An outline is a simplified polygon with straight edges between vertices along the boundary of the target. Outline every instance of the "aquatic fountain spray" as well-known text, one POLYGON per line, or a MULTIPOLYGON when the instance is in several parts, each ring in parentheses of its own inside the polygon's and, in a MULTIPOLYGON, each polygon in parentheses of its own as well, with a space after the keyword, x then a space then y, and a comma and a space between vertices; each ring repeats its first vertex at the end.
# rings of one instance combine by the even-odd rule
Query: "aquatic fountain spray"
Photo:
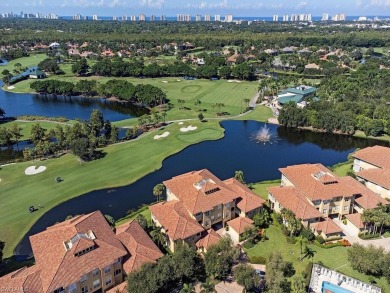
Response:
POLYGON ((272 144, 273 142, 277 143, 277 136, 273 134, 266 124, 262 128, 253 134, 251 135, 251 139, 257 142, 257 143, 261 143, 265 144, 268 143, 272 144))

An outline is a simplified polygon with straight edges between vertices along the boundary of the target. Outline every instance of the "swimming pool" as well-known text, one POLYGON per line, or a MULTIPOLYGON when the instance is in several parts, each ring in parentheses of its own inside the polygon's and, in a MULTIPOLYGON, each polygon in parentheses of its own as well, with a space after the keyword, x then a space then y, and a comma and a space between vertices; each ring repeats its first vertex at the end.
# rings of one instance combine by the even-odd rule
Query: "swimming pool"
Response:
POLYGON ((328 292, 324 290, 326 290, 330 291, 332 293, 353 293, 353 292, 346 289, 340 287, 336 285, 329 282, 324 281, 322 284, 322 288, 321 292, 323 293, 327 293, 328 292))

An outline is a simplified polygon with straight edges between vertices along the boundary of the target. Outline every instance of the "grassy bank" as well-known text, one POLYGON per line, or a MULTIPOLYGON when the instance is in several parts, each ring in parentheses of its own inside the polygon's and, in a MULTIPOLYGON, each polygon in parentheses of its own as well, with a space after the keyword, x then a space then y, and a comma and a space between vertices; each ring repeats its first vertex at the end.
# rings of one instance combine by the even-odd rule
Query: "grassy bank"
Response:
POLYGON ((0 179, 1 200, 0 209, 0 239, 6 242, 5 256, 10 256, 17 244, 23 236, 37 220, 41 216, 51 208, 67 200, 85 193, 98 189, 116 187, 129 184, 151 172, 160 168, 163 160, 167 157, 182 150, 188 146, 206 140, 215 140, 223 137, 224 130, 219 125, 217 121, 202 123, 198 121, 192 121, 191 125, 199 127, 195 131, 184 133, 180 132, 179 128, 188 124, 181 125, 173 124, 168 126, 163 130, 147 134, 136 140, 110 146, 102 150, 106 153, 104 158, 82 164, 72 155, 65 155, 60 158, 41 161, 20 163, 0 168, 0 179), (31 176, 26 176, 23 171, 30 165, 47 166, 46 172, 31 176), (161 134, 166 131, 171 132, 168 137, 157 140, 153 140, 154 134, 161 134), (39 206, 43 204, 44 208, 30 214, 27 209, 31 205, 39 206), (65 180, 58 185, 53 179, 59 176, 65 180))
POLYGON ((24 67, 36 66, 42 61, 46 58, 48 58, 46 54, 31 54, 30 56, 26 57, 19 58, 11 61, 6 65, 0 66, 0 78, 2 78, 2 72, 5 70, 9 70, 14 75, 13 70, 17 69, 16 68, 14 64, 19 63, 24 67))

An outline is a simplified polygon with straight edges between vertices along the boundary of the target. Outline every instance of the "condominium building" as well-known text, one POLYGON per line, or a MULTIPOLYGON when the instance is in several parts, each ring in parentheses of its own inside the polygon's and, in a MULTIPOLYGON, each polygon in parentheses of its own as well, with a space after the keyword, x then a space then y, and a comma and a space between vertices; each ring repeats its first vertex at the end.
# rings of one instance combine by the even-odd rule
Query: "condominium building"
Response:
POLYGON ((0 278, 0 285, 5 288, 20 288, 20 292, 43 293, 73 293, 104 292, 124 282, 124 276, 137 269, 147 262, 155 262, 163 255, 150 238, 137 222, 133 221, 119 226, 114 233, 102 213, 98 211, 85 215, 81 215, 47 228, 46 230, 30 237, 31 244, 35 260, 35 265, 23 268, 0 278))
POLYGON ((330 219, 336 218, 341 219, 348 214, 361 213, 366 209, 375 208, 379 203, 384 204, 389 204, 388 202, 351 177, 339 177, 321 164, 305 164, 291 166, 279 169, 282 174, 281 179, 281 186, 268 188, 270 205, 273 210, 280 212, 284 209, 291 210, 297 218, 301 219, 303 225, 312 229, 315 233, 320 234, 325 238, 341 233, 341 229, 330 219))
POLYGON ((98 20, 98 17, 95 13, 92 17, 93 20, 98 20))
POLYGON ((332 20, 335 21, 345 21, 346 19, 346 18, 345 14, 335 14, 337 15, 333 16, 332 20))
POLYGON ((386 147, 378 146, 373 146, 358 151, 351 155, 354 159, 353 168, 358 180, 362 182, 371 190, 384 198, 390 199, 390 148, 386 147))
POLYGON ((201 20, 201 15, 198 14, 198 16, 197 14, 195 20, 198 22, 202 21, 201 20))
POLYGON ((183 21, 187 22, 191 21, 191 15, 179 14, 177 16, 177 21, 183 21))
POLYGON ((156 19, 155 15, 151 15, 150 17, 150 21, 155 21, 156 19))
POLYGON ((299 15, 295 14, 292 14, 290 20, 293 21, 299 21, 299 15))
POLYGON ((160 21, 166 21, 166 16, 165 15, 161 15, 160 17, 160 21))
POLYGON ((146 18, 145 14, 140 14, 139 17, 139 21, 145 21, 146 19, 146 18))
POLYGON ((204 21, 210 22, 211 20, 211 15, 210 14, 206 14, 204 17, 204 21))
POLYGON ((77 14, 73 16, 72 19, 75 20, 81 20, 82 18, 83 17, 79 14, 77 14))
POLYGON ((289 15, 285 14, 287 15, 283 15, 283 21, 285 22, 289 21, 289 15))
POLYGON ((214 17, 214 21, 219 22, 221 19, 220 15, 215 15, 214 17))
POLYGON ((329 19, 329 14, 327 13, 323 13, 322 18, 321 20, 324 21, 328 21, 329 19))
POLYGON ((273 21, 278 21, 279 18, 278 15, 273 15, 273 21))
POLYGON ((122 16, 122 21, 127 21, 127 16, 122 16))
POLYGON ((134 15, 133 14, 130 18, 131 21, 136 21, 137 19, 138 18, 134 15))
POLYGON ((228 22, 233 22, 233 15, 232 14, 228 14, 225 16, 225 20, 223 21, 228 22))
POLYGON ((210 229, 225 227, 227 224, 230 228, 229 233, 234 242, 238 242, 238 235, 244 232, 236 227, 245 227, 251 224, 251 218, 263 208, 264 201, 243 184, 233 178, 222 181, 209 171, 205 169, 199 171, 195 171, 174 177, 172 179, 163 182, 166 188, 166 202, 153 205, 149 207, 154 225, 161 227, 166 236, 167 244, 173 252, 177 244, 181 242, 185 242, 191 246, 203 251, 208 249, 201 245, 205 243, 202 239, 207 236, 218 237, 210 229), (242 219, 233 221, 237 217, 242 219))

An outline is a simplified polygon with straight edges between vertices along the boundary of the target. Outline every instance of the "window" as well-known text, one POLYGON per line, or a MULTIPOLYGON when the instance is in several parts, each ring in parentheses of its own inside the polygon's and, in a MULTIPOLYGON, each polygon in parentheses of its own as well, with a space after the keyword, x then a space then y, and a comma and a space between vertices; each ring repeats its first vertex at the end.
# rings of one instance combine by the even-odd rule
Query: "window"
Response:
POLYGON ((106 286, 112 283, 112 277, 110 276, 106 278, 105 283, 106 286))
POLYGON ((200 212, 198 213, 194 216, 198 217, 202 215, 202 213, 200 212))
POLYGON ((111 271, 111 270, 110 266, 108 266, 104 268, 104 273, 107 274, 111 271))
POLYGON ((100 287, 100 279, 93 281, 93 288, 95 289, 100 287))
POLYGON ((230 203, 228 203, 224 206, 227 208, 231 207, 230 206, 230 203))
POLYGON ((346 196, 345 201, 349 201, 350 199, 351 198, 347 197, 346 196))
POLYGON ((73 285, 72 283, 69 287, 68 285, 68 292, 71 293, 72 293, 77 291, 77 285, 75 282, 73 285))
POLYGON ((217 218, 220 219, 222 215, 221 213, 218 213, 217 218))
POLYGON ((334 212, 335 211, 338 211, 339 210, 339 206, 337 205, 333 207, 334 212))
POLYGON ((205 212, 205 215, 208 216, 209 216, 209 211, 205 212))
POLYGON ((209 221, 206 221, 205 224, 205 226, 209 226, 209 221))
POLYGON ((324 200, 324 204, 328 204, 328 200, 324 200))
POLYGON ((120 262, 120 258, 116 258, 118 259, 115 259, 114 264, 116 264, 120 262))
POLYGON ((81 293, 87 293, 88 291, 88 286, 85 286, 81 288, 81 293))
POLYGON ((85 275, 81 277, 80 282, 82 283, 84 282, 88 279, 88 275, 85 275))
POLYGON ((227 212, 225 215, 226 218, 229 218, 230 214, 227 212))
POLYGON ((122 270, 120 269, 118 269, 114 271, 114 276, 116 276, 120 274, 121 274, 122 270))
POLYGON ((211 216, 211 220, 214 220, 214 216, 215 215, 211 216))
POLYGON ((216 207, 219 209, 221 209, 222 205, 220 204, 216 207))
POLYGON ((327 209, 323 209, 323 214, 326 214, 327 213, 327 209))
POLYGON ((54 289, 54 293, 60 293, 65 291, 63 287, 61 287, 55 290, 54 289))
POLYGON ((348 211, 349 207, 350 206, 344 206, 344 211, 348 211))
POLYGON ((94 277, 100 274, 98 273, 100 272, 99 269, 96 269, 92 271, 92 276, 94 277))

